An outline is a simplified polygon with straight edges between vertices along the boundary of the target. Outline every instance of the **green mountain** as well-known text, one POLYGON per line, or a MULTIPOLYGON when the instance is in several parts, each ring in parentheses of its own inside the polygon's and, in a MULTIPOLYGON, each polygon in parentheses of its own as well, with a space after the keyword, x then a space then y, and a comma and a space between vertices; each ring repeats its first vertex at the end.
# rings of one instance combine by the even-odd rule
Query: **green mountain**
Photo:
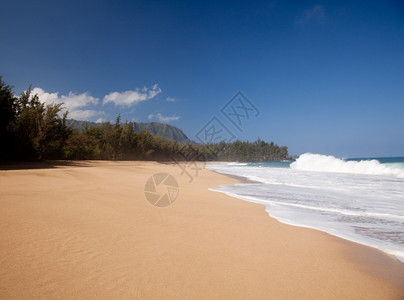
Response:
MULTIPOLYGON (((186 136, 182 130, 172 125, 154 122, 150 123, 140 123, 134 122, 134 131, 146 131, 153 135, 164 137, 182 143, 187 143, 192 141, 186 136)), ((86 125, 90 127, 95 126, 99 126, 100 123, 91 122, 74 120, 75 119, 67 119, 67 125, 72 127, 80 132, 83 130, 86 125)))
POLYGON ((191 141, 183 132, 183 131, 176 127, 168 124, 165 124, 154 122, 150 123, 134 123, 134 127, 135 131, 147 131, 153 135, 156 135, 167 138, 183 143, 191 142, 191 141))

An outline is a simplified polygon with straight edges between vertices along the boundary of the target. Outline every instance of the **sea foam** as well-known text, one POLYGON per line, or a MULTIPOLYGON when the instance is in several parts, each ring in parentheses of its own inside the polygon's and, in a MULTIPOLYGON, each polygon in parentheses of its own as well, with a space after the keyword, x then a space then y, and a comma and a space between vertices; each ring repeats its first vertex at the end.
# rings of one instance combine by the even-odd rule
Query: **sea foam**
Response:
POLYGON ((399 167, 403 157, 394 164, 395 168, 388 164, 383 164, 376 160, 346 161, 330 156, 306 153, 302 155, 289 167, 288 163, 211 164, 206 167, 222 173, 243 176, 256 181, 252 183, 221 186, 217 191, 248 201, 265 205, 267 213, 282 222, 293 225, 321 230, 340 237, 380 249, 395 256, 404 262, 404 186, 403 169, 399 167))
POLYGON ((347 161, 331 156, 318 154, 306 153, 302 155, 294 162, 290 166, 292 169, 308 171, 327 172, 335 172, 357 174, 397 176, 397 177, 404 178, 404 169, 399 168, 382 164, 378 161, 374 159, 370 160, 352 161, 347 161))

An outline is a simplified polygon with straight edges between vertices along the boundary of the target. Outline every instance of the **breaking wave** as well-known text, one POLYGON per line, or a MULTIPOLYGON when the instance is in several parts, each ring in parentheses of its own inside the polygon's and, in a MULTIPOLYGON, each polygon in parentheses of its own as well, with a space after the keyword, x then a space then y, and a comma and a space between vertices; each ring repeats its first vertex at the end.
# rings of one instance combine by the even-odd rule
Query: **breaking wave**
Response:
POLYGON ((387 164, 382 164, 377 160, 346 161, 332 156, 318 154, 306 153, 301 155, 297 160, 290 165, 290 168, 298 170, 324 172, 330 172, 347 173, 356 174, 377 175, 396 176, 404 179, 404 169, 386 165, 387 164))

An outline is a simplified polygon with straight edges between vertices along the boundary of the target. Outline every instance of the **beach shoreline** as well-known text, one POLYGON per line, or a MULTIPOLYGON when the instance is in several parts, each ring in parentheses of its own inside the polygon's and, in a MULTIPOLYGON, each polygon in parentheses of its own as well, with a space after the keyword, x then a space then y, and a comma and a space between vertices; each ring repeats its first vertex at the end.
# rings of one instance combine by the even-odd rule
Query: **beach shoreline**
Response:
POLYGON ((262 205, 252 203, 208 190, 223 184, 241 183, 240 179, 201 168, 196 176, 190 180, 177 165, 136 161, 132 162, 86 161, 79 164, 60 164, 55 167, 0 171, 0 263, 0 298, 5 299, 34 297, 51 298, 173 298, 274 298, 327 299, 334 298, 399 299, 404 297, 404 265, 399 260, 376 249, 339 238, 317 230, 286 225, 269 216, 262 205), (163 208, 156 207, 147 202, 144 191, 146 181, 154 174, 163 172, 171 174, 179 184, 178 198, 170 206, 163 208))

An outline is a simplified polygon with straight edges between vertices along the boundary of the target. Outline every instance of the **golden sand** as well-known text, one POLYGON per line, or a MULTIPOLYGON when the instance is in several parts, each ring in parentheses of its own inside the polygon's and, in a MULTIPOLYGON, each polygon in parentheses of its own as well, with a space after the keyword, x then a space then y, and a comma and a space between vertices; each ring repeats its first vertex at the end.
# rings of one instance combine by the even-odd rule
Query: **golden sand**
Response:
POLYGON ((222 184, 236 184, 237 180, 206 170, 201 170, 191 183, 178 166, 151 162, 98 162, 94 161, 50 168, 0 171, 0 299, 54 299, 58 298, 99 299, 138 299, 316 299, 404 299, 404 264, 380 251, 340 239, 318 231, 281 224, 268 216, 263 207, 207 190, 222 184), (144 192, 145 182, 156 172, 168 172, 178 181, 179 193, 175 202, 164 208, 157 208, 147 201, 144 192))

